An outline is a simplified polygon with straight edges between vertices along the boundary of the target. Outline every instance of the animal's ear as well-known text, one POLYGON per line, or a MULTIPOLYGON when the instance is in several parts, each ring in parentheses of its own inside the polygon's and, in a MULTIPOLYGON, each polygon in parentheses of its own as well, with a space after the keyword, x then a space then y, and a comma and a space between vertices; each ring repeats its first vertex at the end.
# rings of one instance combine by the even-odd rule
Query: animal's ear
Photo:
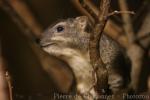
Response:
POLYGON ((79 29, 84 30, 85 30, 86 27, 88 23, 88 17, 86 16, 79 16, 81 17, 76 17, 75 20, 76 21, 79 28, 79 29))

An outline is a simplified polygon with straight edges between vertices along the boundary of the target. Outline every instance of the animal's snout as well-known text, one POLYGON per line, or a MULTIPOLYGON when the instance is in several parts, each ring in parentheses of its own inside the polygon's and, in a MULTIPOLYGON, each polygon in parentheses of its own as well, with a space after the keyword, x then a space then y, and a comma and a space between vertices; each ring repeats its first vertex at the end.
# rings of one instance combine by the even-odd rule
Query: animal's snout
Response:
POLYGON ((40 40, 39 38, 35 40, 36 44, 37 44, 42 48, 43 47, 43 43, 41 42, 41 38, 40 40))
POLYGON ((34 40, 36 41, 35 42, 38 44, 40 44, 40 39, 38 38, 34 40))

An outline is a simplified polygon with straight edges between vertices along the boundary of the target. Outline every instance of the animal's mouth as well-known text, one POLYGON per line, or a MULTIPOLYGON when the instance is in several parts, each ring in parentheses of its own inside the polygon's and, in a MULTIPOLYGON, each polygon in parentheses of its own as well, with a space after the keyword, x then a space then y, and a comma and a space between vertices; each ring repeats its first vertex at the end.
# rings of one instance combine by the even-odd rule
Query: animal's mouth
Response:
POLYGON ((47 47, 52 45, 56 45, 58 43, 51 42, 49 43, 44 43, 42 44, 41 42, 40 46, 43 47, 47 47))

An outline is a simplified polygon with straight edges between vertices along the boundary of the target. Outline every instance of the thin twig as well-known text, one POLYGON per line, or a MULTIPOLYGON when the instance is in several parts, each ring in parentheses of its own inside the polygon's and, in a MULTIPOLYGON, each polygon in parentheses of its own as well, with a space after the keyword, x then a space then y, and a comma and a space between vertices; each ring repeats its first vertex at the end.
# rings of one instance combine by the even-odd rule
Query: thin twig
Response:
POLYGON ((135 13, 132 11, 118 11, 116 10, 112 12, 107 15, 106 17, 108 17, 118 14, 130 14, 134 15, 135 13))
POLYGON ((11 79, 11 78, 8 72, 6 70, 5 75, 7 82, 9 91, 10 99, 10 100, 14 100, 13 99, 12 86, 11 79))
POLYGON ((2 56, 2 52, 1 48, 2 50, 1 42, 0 40, 0 100, 12 100, 11 90, 10 92, 9 90, 10 88, 9 87, 7 83, 7 82, 4 71, 5 68, 3 67, 5 67, 4 60, 2 56))

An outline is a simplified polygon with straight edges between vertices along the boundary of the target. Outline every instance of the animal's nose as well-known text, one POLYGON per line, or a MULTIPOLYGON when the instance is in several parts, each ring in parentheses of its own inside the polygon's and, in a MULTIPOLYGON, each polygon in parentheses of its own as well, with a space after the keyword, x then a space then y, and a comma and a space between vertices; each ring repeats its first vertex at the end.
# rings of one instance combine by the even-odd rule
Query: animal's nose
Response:
POLYGON ((40 44, 40 39, 38 38, 34 41, 38 44, 40 44))
POLYGON ((40 47, 41 48, 42 48, 41 41, 41 39, 36 39, 35 41, 40 47))

